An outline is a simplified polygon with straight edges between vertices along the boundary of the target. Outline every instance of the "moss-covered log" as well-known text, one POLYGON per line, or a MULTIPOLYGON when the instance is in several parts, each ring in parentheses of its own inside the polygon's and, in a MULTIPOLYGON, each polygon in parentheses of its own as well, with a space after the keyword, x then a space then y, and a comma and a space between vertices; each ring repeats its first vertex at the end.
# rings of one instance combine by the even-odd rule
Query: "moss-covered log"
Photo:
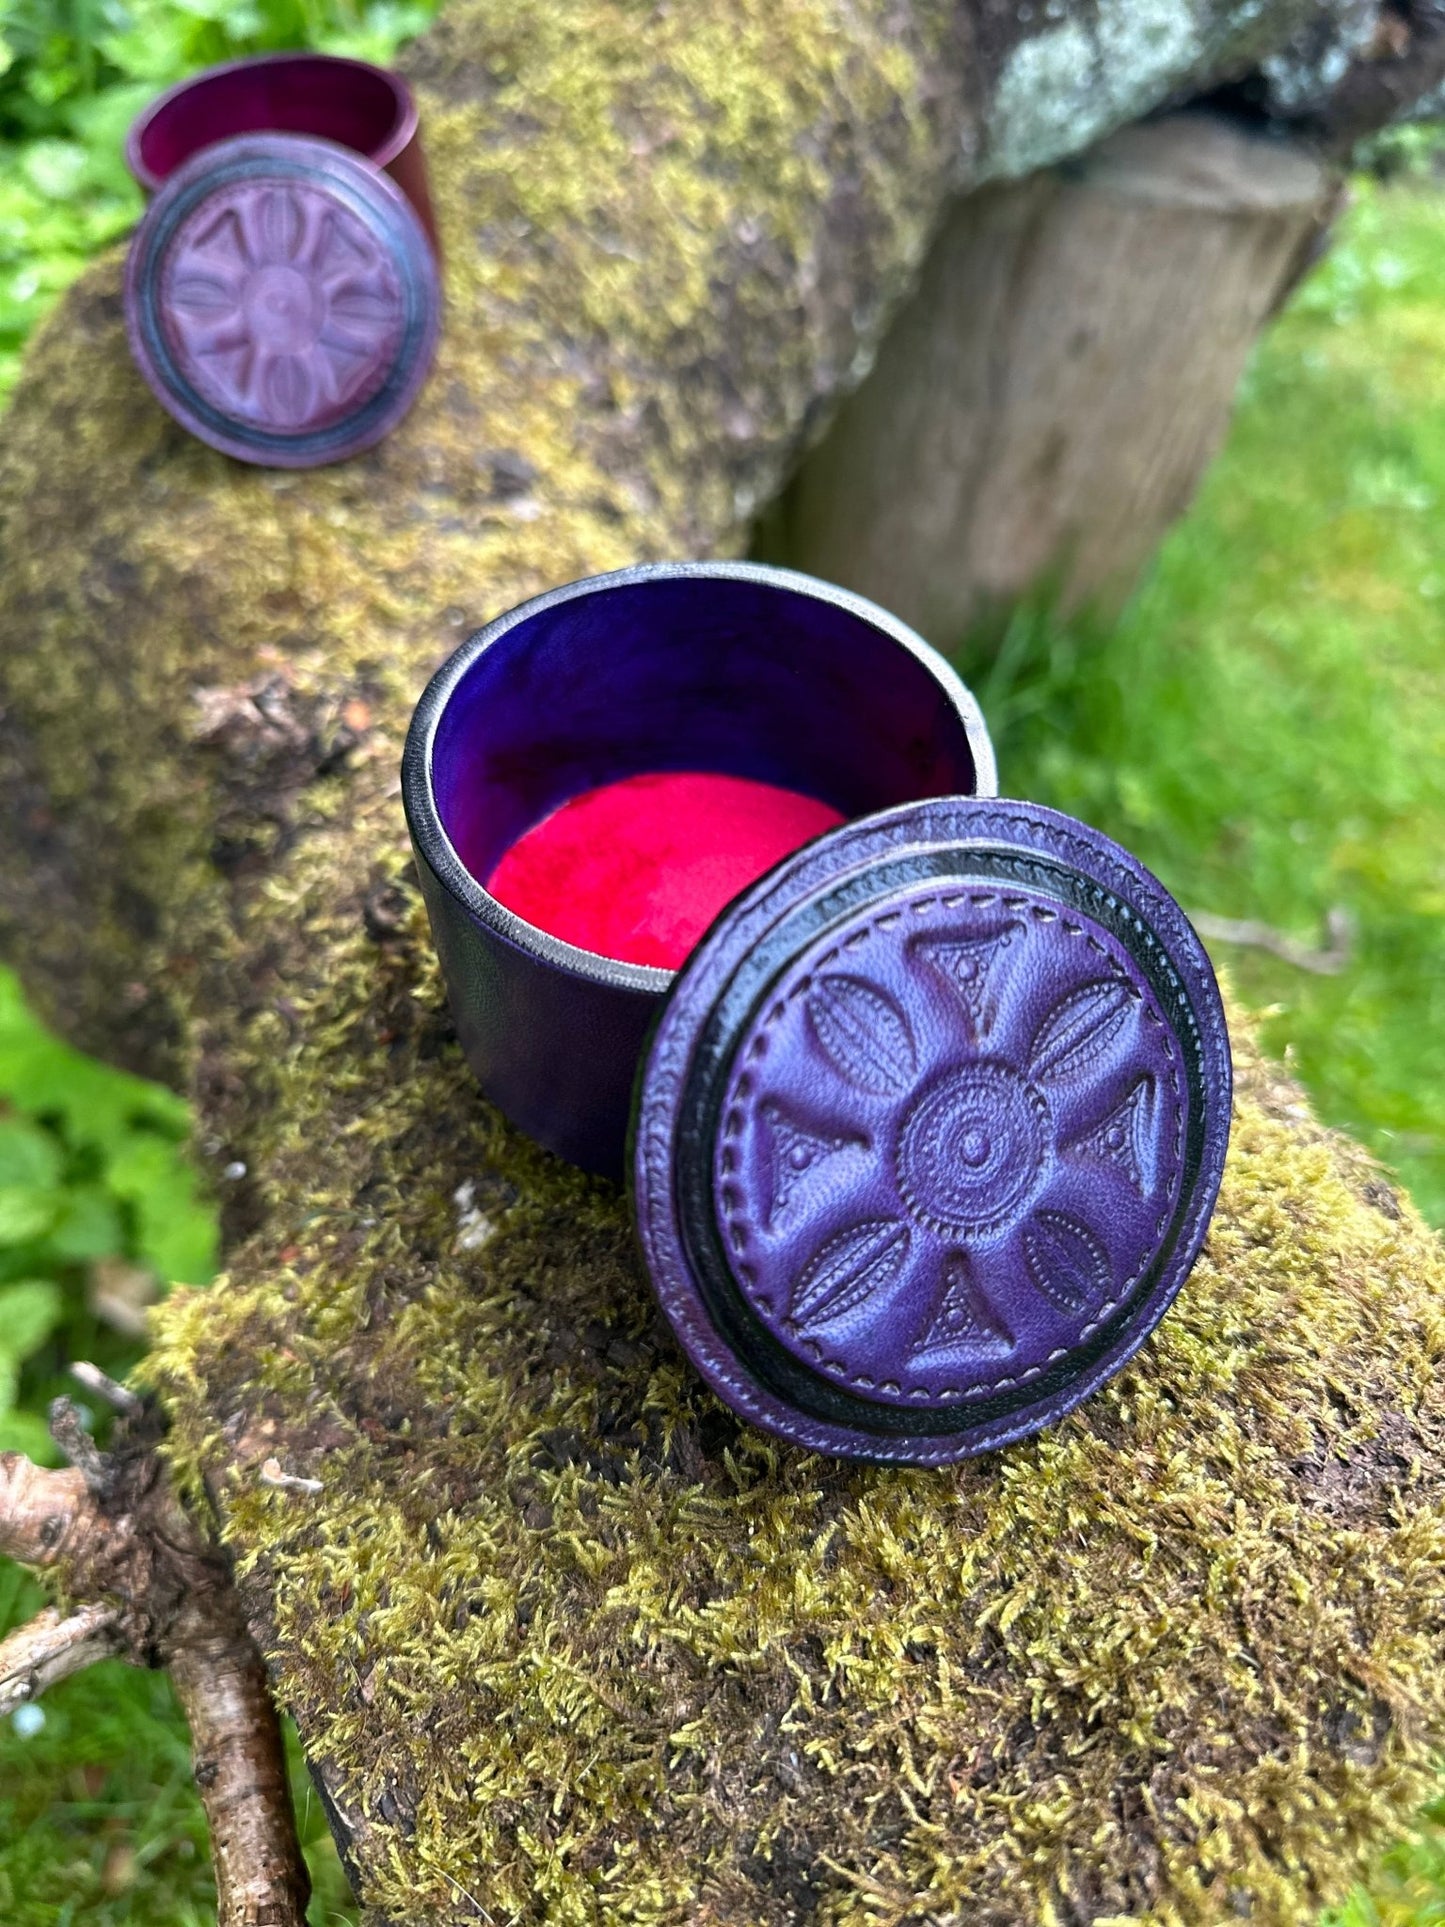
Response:
POLYGON ((284 1704, 295 1713, 374 1919, 690 1922, 1303 1919, 1411 1809, 1445 1729, 1440 1250, 1360 1156, 1323 1135, 1243 1045, 1236 1150, 1208 1259, 1132 1371, 1045 1439, 949 1475, 865 1471, 798 1457, 736 1427, 697 1387, 653 1319, 617 1195, 544 1159, 481 1104, 455 1050, 407 871, 395 776, 406 715, 428 667, 469 624, 536 586, 641 556, 735 546, 813 413, 861 364, 951 185, 1061 153, 1169 96, 1242 72, 1285 38, 1293 6, 1206 4, 1129 24, 1102 0, 1023 26, 993 7, 733 0, 704 9, 491 0, 454 6, 414 55, 448 256, 448 330, 434 379, 404 428, 362 462, 299 476, 242 470, 190 441, 157 410, 124 354, 115 260, 89 274, 38 342, 6 426, 0 474, 0 785, 19 831, 0 842, 0 942, 69 1034, 192 1089, 235 1241, 227 1281, 169 1305, 150 1367, 172 1413, 177 1471, 212 1504, 284 1704), (1096 86, 1074 102, 1078 46, 1091 47, 1096 86), (320 1493, 264 1477, 271 1458, 320 1493))

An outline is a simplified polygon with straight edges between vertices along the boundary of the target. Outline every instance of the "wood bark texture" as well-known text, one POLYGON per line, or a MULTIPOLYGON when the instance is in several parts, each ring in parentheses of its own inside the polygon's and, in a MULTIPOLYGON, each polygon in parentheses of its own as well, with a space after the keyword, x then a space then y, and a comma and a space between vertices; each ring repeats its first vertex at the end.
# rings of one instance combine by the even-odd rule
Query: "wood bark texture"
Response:
POLYGON ((310 1883, 298 1845, 280 1732, 264 1663, 250 1632, 224 1557, 178 1500, 157 1452, 153 1417, 122 1431, 115 1452, 101 1454, 84 1431, 75 1408, 62 1399, 53 1415, 54 1436, 75 1463, 60 1472, 38 1468, 17 1454, 0 1454, 0 1552, 58 1580, 77 1607, 65 1617, 52 1609, 0 1642, 0 1709, 34 1695, 84 1666, 109 1655, 169 1669, 191 1731, 194 1773, 210 1830, 217 1881, 218 1927, 304 1927, 310 1883))
POLYGON ((765 519, 758 552, 835 580, 881 601, 946 650, 1026 596, 1050 599, 1066 610, 1120 601, 1194 492, 1223 436, 1244 362, 1260 330, 1316 245, 1338 197, 1337 178, 1300 143, 1197 111, 1123 129, 1076 161, 959 199, 935 240, 918 290, 890 331, 873 368, 765 519))
POLYGON ((0 1643, 0 1717, 5 1717, 23 1703, 39 1698, 51 1686, 120 1650, 114 1628, 119 1609, 104 1603, 93 1603, 67 1616, 53 1608, 43 1609, 32 1621, 16 1629, 0 1643))
POLYGON ((170 1459, 208 1504, 372 1922, 923 1923, 1000 1927, 1112 1915, 1285 1927, 1337 1892, 1421 1797, 1445 1733, 1441 1267, 1437 1244, 1358 1152, 1322 1134, 1239 1028, 1240 1108, 1228 1187, 1205 1262, 1145 1356, 1065 1427, 1000 1459, 926 1477, 819 1463, 737 1427, 684 1369, 639 1277, 624 1202, 538 1153, 481 1102, 458 1056, 408 865, 395 777, 408 713, 430 668, 477 621, 550 583, 645 557, 737 549, 808 428, 867 359, 957 187, 1057 158, 1166 99, 1245 72, 1295 31, 1294 0, 1202 0, 1139 32, 1101 0, 1024 10, 915 1, 727 0, 699 9, 588 0, 457 0, 406 60, 419 91, 447 262, 446 329, 434 376, 402 429, 358 462, 295 476, 242 469, 189 440, 156 406, 126 356, 115 257, 88 273, 35 343, 0 456, 0 949, 20 960, 37 1003, 75 1039, 189 1089, 231 1240, 227 1278, 164 1308, 148 1370, 171 1418, 170 1459))

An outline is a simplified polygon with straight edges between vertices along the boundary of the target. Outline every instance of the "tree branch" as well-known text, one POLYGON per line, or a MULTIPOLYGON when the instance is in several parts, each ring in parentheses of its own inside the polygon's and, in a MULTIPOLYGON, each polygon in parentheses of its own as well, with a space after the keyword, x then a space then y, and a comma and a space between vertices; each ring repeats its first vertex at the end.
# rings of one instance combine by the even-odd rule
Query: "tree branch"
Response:
POLYGON ((40 1468, 19 1453, 0 1453, 0 1553, 32 1568, 45 1569, 77 1556, 94 1530, 94 1509, 83 1475, 74 1469, 55 1471, 40 1468))
POLYGON ((95 1602, 66 1617, 53 1607, 43 1610, 36 1618, 0 1641, 0 1718, 9 1714, 26 1702, 37 1698, 49 1687, 120 1650, 116 1610, 95 1602))
POLYGON ((51 1436, 71 1466, 80 1472, 90 1492, 103 1498, 110 1488, 114 1475, 114 1466, 100 1450, 86 1428, 80 1409, 70 1398, 62 1396, 53 1400, 49 1408, 49 1428, 51 1436))
POLYGON ((303 1927, 310 1885, 297 1840, 280 1731, 262 1658, 250 1634, 225 1561, 181 1505, 159 1456, 153 1416, 143 1408, 133 1423, 122 1422, 113 1452, 101 1453, 69 1399, 56 1399, 51 1412, 52 1434, 73 1465, 60 1471, 41 1469, 19 1454, 0 1454, 0 1551, 35 1569, 52 1571, 82 1604, 67 1617, 51 1607, 0 1643, 0 1714, 98 1659, 117 1654, 136 1664, 168 1667, 191 1726, 195 1777, 210 1827, 218 1884, 218 1927, 303 1927))
POLYGON ((143 1409, 143 1401, 139 1396, 110 1377, 89 1361, 76 1360, 69 1366, 70 1374, 81 1386, 116 1412, 131 1417, 138 1417, 143 1409))

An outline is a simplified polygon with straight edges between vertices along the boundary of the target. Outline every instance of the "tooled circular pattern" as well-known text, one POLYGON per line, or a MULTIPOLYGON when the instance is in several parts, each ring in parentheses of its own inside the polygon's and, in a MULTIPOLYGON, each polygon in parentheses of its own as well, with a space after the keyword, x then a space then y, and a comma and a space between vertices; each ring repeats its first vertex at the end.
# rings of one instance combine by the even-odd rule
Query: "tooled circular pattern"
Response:
POLYGON ((180 223, 166 251, 159 278, 166 333, 177 367, 198 396, 227 417, 280 434, 299 435, 328 427, 365 404, 379 391, 395 364, 404 333, 405 307, 401 279, 376 234, 346 203, 321 185, 300 180, 238 181, 217 188, 180 223))
POLYGON ((1026 1384, 1082 1342, 1135 1286, 1157 1252, 1180 1197, 1186 1102, 1180 1052, 1144 975, 1122 944, 1099 924, 1034 891, 917 887, 874 904, 797 956, 736 1042, 715 1152, 714 1186, 729 1265, 761 1325, 797 1361, 871 1400, 918 1407, 952 1403, 1026 1384))

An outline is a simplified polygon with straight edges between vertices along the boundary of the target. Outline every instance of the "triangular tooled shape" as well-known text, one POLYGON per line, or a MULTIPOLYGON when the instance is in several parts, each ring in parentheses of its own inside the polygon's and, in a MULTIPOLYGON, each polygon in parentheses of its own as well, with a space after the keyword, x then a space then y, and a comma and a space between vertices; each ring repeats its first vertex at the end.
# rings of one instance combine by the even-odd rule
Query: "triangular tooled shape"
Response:
POLYGON ((776 1102, 768 1099, 760 1107, 765 1126, 763 1154, 766 1163, 768 1204, 767 1221, 770 1227, 785 1210, 800 1185, 822 1163, 844 1149, 857 1146, 863 1141, 855 1136, 823 1128, 813 1129, 789 1114, 776 1102))
POLYGON ((980 1041, 987 1035, 995 1015, 997 964, 1001 953, 1022 941, 1025 926, 1015 921, 1000 929, 985 932, 931 936, 920 940, 914 946, 915 954, 949 984, 960 998, 970 1020, 974 1041, 980 1041))
POLYGON ((986 1353, 1003 1356, 1013 1349, 1016 1340, 973 1280, 966 1258, 957 1253, 945 1264, 945 1294, 913 1353, 910 1363, 921 1369, 966 1354, 986 1353))
POLYGON ((1146 1076, 1137 1079, 1121 1101, 1099 1123, 1068 1146, 1072 1153, 1085 1155, 1116 1170, 1141 1197, 1148 1197, 1156 1179, 1156 1090, 1153 1078, 1146 1076))

